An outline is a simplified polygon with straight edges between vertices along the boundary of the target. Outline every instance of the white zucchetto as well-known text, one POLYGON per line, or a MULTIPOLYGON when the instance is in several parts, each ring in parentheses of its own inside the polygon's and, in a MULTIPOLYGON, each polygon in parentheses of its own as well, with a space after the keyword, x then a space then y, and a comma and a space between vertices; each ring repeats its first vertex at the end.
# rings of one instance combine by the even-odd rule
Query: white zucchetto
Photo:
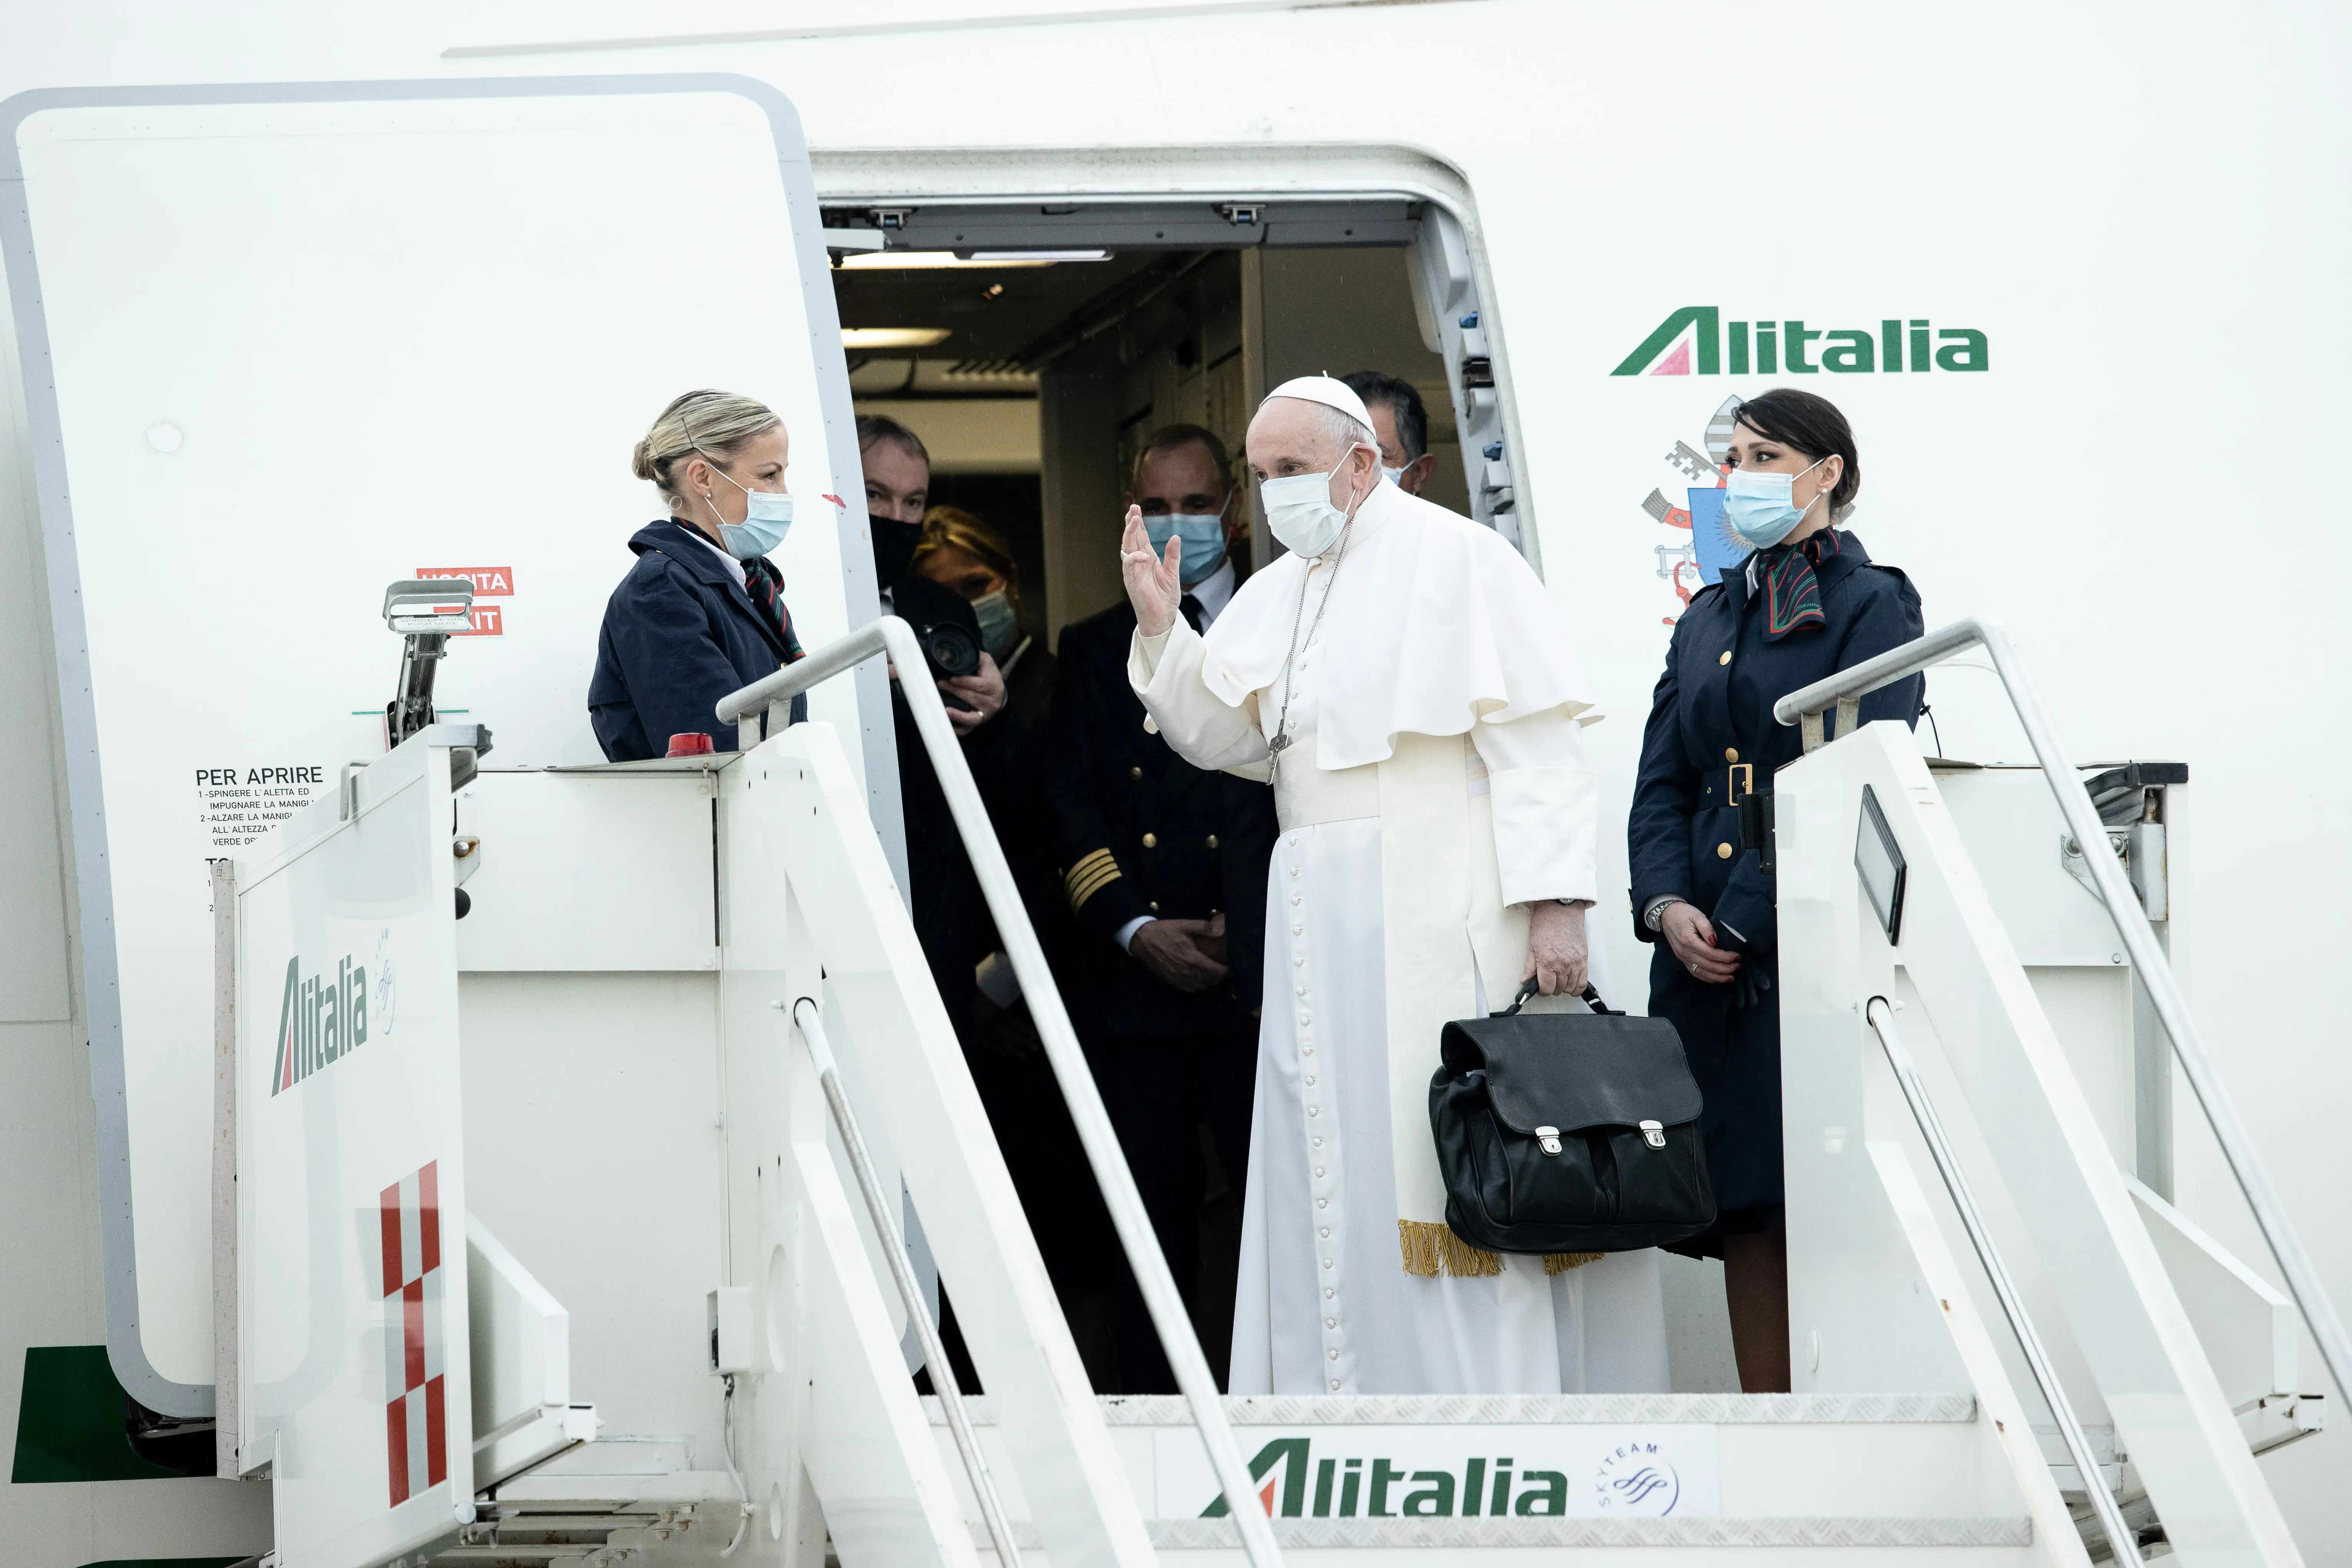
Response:
POLYGON ((1292 398, 1318 403, 1335 408, 1351 416, 1370 431, 1375 428, 1366 405, 1353 389, 1336 378, 1319 374, 1294 378, 1273 389, 1267 395, 1268 403, 1276 398, 1292 398))

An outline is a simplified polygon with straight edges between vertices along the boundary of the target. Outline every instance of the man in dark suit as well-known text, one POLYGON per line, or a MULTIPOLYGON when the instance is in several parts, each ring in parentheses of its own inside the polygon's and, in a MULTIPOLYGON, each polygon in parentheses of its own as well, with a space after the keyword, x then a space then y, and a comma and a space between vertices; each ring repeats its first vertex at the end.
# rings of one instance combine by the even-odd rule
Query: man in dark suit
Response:
MULTIPOLYGON (((938 777, 900 687, 894 682, 892 695, 912 922, 959 1039, 969 1043, 975 1021, 973 966, 991 951, 990 927, 982 895, 938 777)), ((915 431, 887 416, 866 415, 856 421, 881 608, 918 627, 950 620, 979 642, 978 621, 959 594, 909 569, 928 500, 930 467, 927 449, 915 431)), ((961 702, 947 712, 974 773, 986 774, 1006 727, 990 722, 1004 706, 1005 684, 993 658, 983 652, 978 675, 935 682, 942 694, 961 702)))
MULTIPOLYGON (((1266 873, 1277 826, 1270 791, 1262 784, 1191 767, 1144 726, 1145 711, 1128 683, 1127 662, 1136 616, 1124 602, 1062 631, 1046 785, 1057 825, 1067 895, 1079 924, 1111 973, 1104 988, 1102 1034, 1093 1052, 1105 1100, 1172 1271, 1198 1323, 1200 1280, 1229 1280, 1236 1258, 1202 1258, 1200 1219, 1208 1184, 1200 1132, 1203 1124, 1236 1202, 1246 1175, 1261 985, 1266 873)), ((1183 613, 1205 632, 1240 583, 1236 546, 1244 532, 1244 501, 1223 444, 1205 427, 1178 425, 1155 432, 1139 458, 1130 491, 1157 545, 1182 538, 1183 613)), ((1119 1356, 1126 1393, 1175 1392, 1172 1377, 1131 1279, 1122 1300, 1119 1356)))

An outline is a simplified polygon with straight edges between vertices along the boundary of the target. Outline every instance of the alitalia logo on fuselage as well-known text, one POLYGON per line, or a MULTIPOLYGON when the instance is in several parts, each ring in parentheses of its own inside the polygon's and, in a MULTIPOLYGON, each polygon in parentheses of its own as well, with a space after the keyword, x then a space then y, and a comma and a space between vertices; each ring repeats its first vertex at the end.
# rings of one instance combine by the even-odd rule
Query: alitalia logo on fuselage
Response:
POLYGON ((339 961, 334 978, 301 975, 299 958, 289 958, 285 977, 271 1095, 278 1094, 365 1044, 369 1036, 367 972, 347 955, 339 961))
POLYGON ((1979 372, 1989 369, 1989 337, 1979 329, 1937 326, 1926 318, 1888 318, 1867 327, 1815 328, 1802 319, 1724 321, 1719 306, 1686 306, 1673 312, 1613 369, 1612 375, 1762 374, 1979 372))

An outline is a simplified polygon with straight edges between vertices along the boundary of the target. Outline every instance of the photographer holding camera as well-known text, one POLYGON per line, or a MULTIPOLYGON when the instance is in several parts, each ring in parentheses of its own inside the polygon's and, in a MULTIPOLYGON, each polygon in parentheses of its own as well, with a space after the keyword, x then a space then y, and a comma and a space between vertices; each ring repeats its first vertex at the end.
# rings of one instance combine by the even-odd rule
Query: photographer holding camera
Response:
MULTIPOLYGON (((982 650, 982 628, 976 616, 960 596, 911 570, 929 500, 930 466, 927 447, 911 428, 887 415, 864 415, 856 419, 881 610, 908 619, 923 643, 957 734, 968 737, 1003 706, 1006 690, 995 659, 982 650)), ((902 758, 908 733, 901 732, 902 758)))
POLYGON ((907 705, 900 682, 928 676, 935 681, 975 775, 987 775, 1004 726, 990 724, 1005 704, 1005 681, 982 645, 980 624, 971 605, 952 589, 911 569, 931 480, 928 450, 913 430, 887 416, 864 415, 856 422, 881 610, 902 617, 914 628, 931 668, 919 672, 893 668, 892 695, 912 922, 958 1038, 970 1047, 976 1017, 974 968, 992 944, 984 900, 933 766, 907 705))

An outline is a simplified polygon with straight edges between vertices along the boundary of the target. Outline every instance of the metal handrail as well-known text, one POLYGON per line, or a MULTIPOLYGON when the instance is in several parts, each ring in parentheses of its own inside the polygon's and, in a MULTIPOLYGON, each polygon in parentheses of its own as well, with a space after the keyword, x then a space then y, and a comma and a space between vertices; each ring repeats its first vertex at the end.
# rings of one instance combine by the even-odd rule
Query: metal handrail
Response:
POLYGON ((2102 1477, 2087 1437, 1978 1207, 1915 1064, 1893 1024, 1891 1005, 1885 996, 1871 997, 1864 1015, 1873 1028, 2033 1378, 2054 1417, 2059 1435, 2078 1472, 2116 1561, 2142 1561, 2136 1536, 2102 1477))
MULTIPOLYGON (((1282 1555, 1224 1411, 1215 1382, 1157 1237, 981 796, 935 687, 919 677, 900 684, 1055 1077, 1179 1388, 1185 1396, 1254 1568, 1281 1568, 1282 1555)), ((902 672, 921 672, 928 667, 910 626, 897 616, 884 616, 721 700, 714 709, 718 721, 756 731, 763 710, 772 720, 792 698, 882 653, 902 672)))
POLYGON ((896 1224, 896 1218, 845 1090, 823 1025, 821 1009, 814 999, 803 995, 793 1004, 790 1016, 802 1033, 872 1222, 881 1240, 890 1276, 916 1331, 951 1433, 1003 1568, 1021 1568, 1022 1559, 1009 1518, 982 1455, 962 1394, 896 1224))
MULTIPOLYGON (((2113 854, 2085 853, 2085 865, 2244 1197, 2338 1389, 2352 1395, 2352 1342, 2291 1221, 2204 1042, 2151 924, 2113 854)), ((1820 744, 1821 714, 1836 706, 1841 737, 1851 732, 1861 697, 1974 646, 1986 648, 2071 834, 2085 849, 2106 843, 2105 827, 2050 725, 2036 689, 2001 624, 1992 617, 1972 617, 1944 627, 1781 698, 1773 713, 1782 726, 1803 723, 1807 751, 1820 744)))

